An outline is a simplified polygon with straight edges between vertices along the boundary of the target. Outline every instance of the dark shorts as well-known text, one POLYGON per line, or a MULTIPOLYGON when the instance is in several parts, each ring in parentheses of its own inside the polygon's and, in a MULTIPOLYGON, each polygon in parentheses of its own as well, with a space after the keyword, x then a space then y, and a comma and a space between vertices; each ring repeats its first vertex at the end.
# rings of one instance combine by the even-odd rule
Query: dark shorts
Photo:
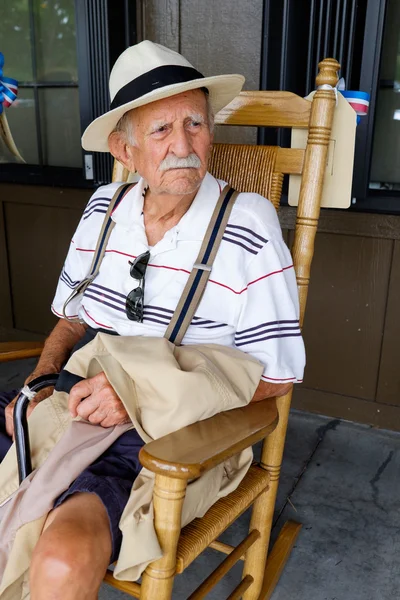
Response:
MULTIPOLYGON (((84 470, 81 474, 71 485, 56 501, 54 506, 57 507, 73 494, 85 492, 96 494, 104 504, 109 518, 112 541, 112 554, 110 562, 117 560, 122 540, 122 536, 119 526, 120 518, 129 498, 132 485, 141 469, 138 457, 140 448, 145 444, 134 429, 123 433, 94 463, 84 470)), ((0 393, 0 462, 4 457, 12 443, 5 429, 5 423, 4 410, 7 405, 16 395, 17 391, 15 390, 10 392, 0 393)), ((68 374, 63 373, 56 388, 69 392, 68 386, 77 382, 68 379, 68 374)), ((82 346, 94 337, 92 329, 78 345, 82 346)))
POLYGON ((54 506, 58 506, 74 493, 87 492, 96 494, 105 506, 109 518, 112 541, 112 554, 110 562, 116 561, 120 550, 122 539, 119 523, 121 516, 129 498, 132 485, 141 468, 138 456, 140 448, 145 444, 134 429, 123 433, 94 463, 84 470, 65 492, 57 499, 54 506))

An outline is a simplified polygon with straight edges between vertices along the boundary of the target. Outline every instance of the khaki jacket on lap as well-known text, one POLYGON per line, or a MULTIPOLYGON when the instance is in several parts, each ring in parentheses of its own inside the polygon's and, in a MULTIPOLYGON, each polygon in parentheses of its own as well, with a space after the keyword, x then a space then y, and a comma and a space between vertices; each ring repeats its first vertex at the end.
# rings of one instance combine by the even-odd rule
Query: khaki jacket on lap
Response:
MULTIPOLYGON (((134 426, 146 443, 190 424, 210 417, 219 412, 244 406, 250 401, 259 383, 263 368, 255 359, 235 349, 217 345, 175 346, 163 338, 113 336, 99 333, 94 340, 73 355, 66 366, 69 371, 83 377, 91 377, 103 371, 124 404, 133 424, 106 429, 78 419, 72 420, 67 409, 68 394, 56 392, 36 408, 29 420, 32 460, 34 471, 19 488, 15 446, 11 448, 0 467, 0 600, 21 600, 29 597, 28 576, 31 556, 54 500, 66 489, 79 474, 99 456, 124 432, 134 426)), ((153 524, 152 492, 154 480, 151 472, 143 468, 134 483, 131 494, 120 521, 123 538, 121 550, 113 575, 118 579, 135 581, 149 563, 162 555, 153 524)), ((253 456, 250 448, 239 455, 216 467, 188 485, 182 513, 182 526, 202 515, 219 499, 235 489, 249 468, 253 456)))

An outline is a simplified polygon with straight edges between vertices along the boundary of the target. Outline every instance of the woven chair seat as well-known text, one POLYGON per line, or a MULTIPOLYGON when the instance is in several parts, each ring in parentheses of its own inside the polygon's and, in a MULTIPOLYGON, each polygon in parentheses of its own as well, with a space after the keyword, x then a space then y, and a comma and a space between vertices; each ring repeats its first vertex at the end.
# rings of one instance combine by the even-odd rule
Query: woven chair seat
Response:
POLYGON ((202 518, 194 520, 182 529, 178 544, 176 573, 182 573, 191 563, 202 552, 232 523, 240 516, 269 485, 269 473, 254 464, 248 472, 236 490, 227 496, 217 501, 202 518))

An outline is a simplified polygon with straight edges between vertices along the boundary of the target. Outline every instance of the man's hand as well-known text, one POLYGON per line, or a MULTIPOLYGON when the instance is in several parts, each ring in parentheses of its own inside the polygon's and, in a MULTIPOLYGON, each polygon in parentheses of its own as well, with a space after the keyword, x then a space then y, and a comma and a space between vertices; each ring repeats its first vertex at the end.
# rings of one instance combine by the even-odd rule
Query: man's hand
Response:
POLYGON ((117 395, 103 372, 95 376, 77 383, 71 390, 68 404, 70 412, 73 417, 79 416, 93 424, 101 425, 103 427, 108 427, 130 423, 129 416, 122 402, 117 395))
MULTIPOLYGON (((33 400, 30 401, 27 410, 28 419, 32 412, 40 402, 47 398, 52 394, 54 390, 53 385, 48 387, 44 388, 37 393, 33 400)), ((13 417, 14 407, 18 396, 16 396, 5 409, 6 430, 9 436, 14 439, 14 428, 13 417)), ((29 383, 29 381, 35 378, 35 376, 31 376, 26 380, 25 384, 29 383)))

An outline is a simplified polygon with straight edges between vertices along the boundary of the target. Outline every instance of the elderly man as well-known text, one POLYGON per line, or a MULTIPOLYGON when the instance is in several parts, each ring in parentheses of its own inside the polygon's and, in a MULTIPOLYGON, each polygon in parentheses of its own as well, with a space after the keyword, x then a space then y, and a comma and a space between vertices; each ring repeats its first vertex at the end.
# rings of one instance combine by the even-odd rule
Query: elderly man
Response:
MULTIPOLYGON (((49 337, 32 378, 45 373, 58 372, 74 350, 93 338, 99 330, 118 335, 163 337, 195 262, 212 214, 224 185, 207 173, 207 163, 213 139, 213 112, 221 109, 239 93, 244 80, 239 74, 204 78, 181 56, 161 46, 145 41, 125 51, 117 61, 110 76, 111 110, 91 124, 83 136, 83 145, 86 150, 109 151, 130 171, 141 175, 137 185, 129 189, 112 214, 113 228, 98 274, 82 294, 70 298, 72 290, 87 276, 107 208, 119 184, 112 184, 98 189, 89 201, 73 239, 62 271, 52 309, 60 320, 49 337), (140 262, 140 282, 132 280, 132 267, 140 262), (132 287, 143 292, 131 302, 132 287)), ((304 349, 299 327, 296 283, 290 254, 284 243, 276 214, 271 204, 258 195, 242 193, 238 196, 224 233, 205 292, 183 340, 184 344, 213 343, 237 348, 255 357, 264 367, 264 373, 252 401, 285 394, 293 383, 301 380, 304 366, 304 349)), ((121 540, 118 524, 133 482, 140 468, 138 453, 143 443, 134 429, 126 432, 58 498, 34 552, 31 568, 31 594, 33 600, 52 598, 95 598, 108 563, 117 558, 121 540)), ((100 374, 75 384, 62 375, 58 385, 70 392, 69 406, 72 416, 78 415, 103 428, 128 422, 128 414, 104 374, 100 374)), ((7 432, 12 435, 12 403, 6 408, 7 432)), ((46 390, 35 402, 42 400, 52 390, 46 390)))

